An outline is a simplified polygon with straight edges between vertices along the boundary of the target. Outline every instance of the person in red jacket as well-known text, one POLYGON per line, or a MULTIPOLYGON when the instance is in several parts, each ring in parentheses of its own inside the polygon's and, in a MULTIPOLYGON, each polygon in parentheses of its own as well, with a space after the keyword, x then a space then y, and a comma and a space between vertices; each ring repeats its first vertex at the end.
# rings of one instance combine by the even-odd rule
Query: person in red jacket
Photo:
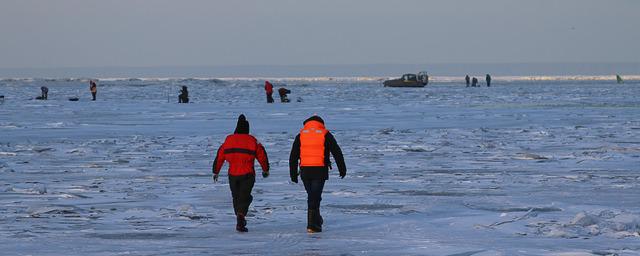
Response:
POLYGON ((248 209, 253 199, 251 192, 255 182, 255 176, 254 163, 256 158, 263 169, 262 174, 264 178, 268 177, 270 168, 267 154, 263 146, 258 142, 256 138, 249 134, 249 123, 244 115, 240 115, 237 124, 234 134, 227 136, 224 143, 220 146, 213 164, 213 176, 214 182, 217 182, 220 170, 225 161, 229 162, 229 185, 232 193, 234 210, 237 218, 236 230, 240 232, 247 232, 245 216, 247 215, 248 209))
POLYGON ((273 96, 272 98, 273 90, 273 86, 269 81, 265 81, 265 90, 267 97, 267 103, 273 103, 274 101, 273 96))
POLYGON ((328 178, 328 171, 331 167, 329 154, 333 155, 337 165, 340 177, 344 178, 346 174, 347 170, 342 152, 334 137, 325 127, 323 119, 314 115, 303 122, 304 126, 296 137, 291 150, 289 162, 290 170, 290 177, 292 182, 298 183, 298 165, 300 168, 300 175, 308 195, 308 211, 307 218, 308 222, 307 229, 308 233, 322 232, 323 217, 320 214, 320 205, 323 189, 325 182, 328 178))

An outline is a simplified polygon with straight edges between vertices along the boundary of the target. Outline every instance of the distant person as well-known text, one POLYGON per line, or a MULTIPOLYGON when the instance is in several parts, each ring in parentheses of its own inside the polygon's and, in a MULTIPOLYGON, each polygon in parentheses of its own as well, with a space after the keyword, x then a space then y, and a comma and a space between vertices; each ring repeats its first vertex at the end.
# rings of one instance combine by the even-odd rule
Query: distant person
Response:
POLYGON ((470 78, 467 74, 465 77, 466 85, 466 87, 469 87, 470 85, 470 78))
POLYGON ((280 99, 282 103, 286 103, 290 102, 290 101, 286 95, 291 93, 291 91, 283 87, 282 87, 278 89, 278 94, 279 92, 280 99))
POLYGON ((3 104, 5 99, 5 96, 4 95, 0 95, 0 104, 3 104))
POLYGON ((90 80, 90 91, 92 95, 92 100, 94 101, 96 100, 97 88, 97 84, 94 82, 96 81, 90 80))
POLYGON ((40 97, 36 97, 36 99, 45 100, 49 99, 48 98, 48 87, 44 86, 43 86, 39 89, 41 89, 41 95, 40 97))
POLYGON ((473 77, 472 80, 472 84, 471 86, 473 87, 477 87, 478 81, 479 80, 475 77, 473 77))
POLYGON ((181 88, 179 98, 179 103, 189 103, 189 99, 187 86, 182 86, 182 90, 181 88))
POLYGON ((490 87, 491 85, 491 81, 492 79, 490 75, 488 74, 486 74, 486 81, 487 87, 490 87))
POLYGON ((303 127, 300 132, 296 137, 291 150, 289 162, 291 182, 298 183, 298 174, 300 174, 306 191, 308 196, 307 229, 308 233, 322 232, 323 219, 320 213, 320 207, 321 197, 325 183, 329 176, 328 171, 331 166, 329 154, 333 155, 337 165, 340 177, 344 178, 347 171, 342 152, 338 144, 333 136, 325 127, 323 119, 314 115, 303 122, 303 127), (298 173, 298 165, 300 168, 300 173, 298 173))
POLYGON ((624 82, 621 76, 620 75, 616 75, 616 80, 618 84, 623 84, 624 82))
POLYGON ((273 103, 274 101, 273 96, 272 98, 273 90, 273 86, 269 81, 265 81, 265 86, 264 86, 267 98, 267 103, 273 103))
POLYGON ((229 184, 233 200, 233 206, 237 221, 236 228, 237 232, 248 232, 245 218, 248 212, 249 207, 252 202, 253 198, 251 194, 255 181, 254 161, 257 159, 262 169, 262 177, 266 179, 269 175, 269 163, 266 151, 256 138, 249 134, 249 123, 243 114, 238 117, 237 125, 234 134, 227 136, 224 142, 218 149, 213 165, 213 181, 217 182, 220 170, 225 161, 229 162, 229 167, 228 171, 229 179, 229 184))

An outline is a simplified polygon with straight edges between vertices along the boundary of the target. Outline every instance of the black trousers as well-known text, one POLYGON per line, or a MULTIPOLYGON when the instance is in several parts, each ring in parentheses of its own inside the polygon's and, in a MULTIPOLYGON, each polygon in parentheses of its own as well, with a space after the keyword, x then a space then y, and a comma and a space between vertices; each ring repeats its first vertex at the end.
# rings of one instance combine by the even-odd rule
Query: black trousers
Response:
POLYGON ((267 103, 273 103, 274 101, 273 96, 272 98, 272 94, 267 93, 267 103))
POLYGON ((246 217, 250 205, 252 202, 253 198, 251 194, 255 181, 255 174, 246 174, 248 175, 236 176, 229 176, 229 183, 232 194, 233 200, 233 205, 236 215, 241 214, 246 217))
POLYGON ((308 195, 308 210, 318 210, 320 207, 320 203, 322 199, 322 194, 324 185, 326 180, 324 179, 303 179, 302 180, 308 195))
POLYGON ((96 96, 97 92, 92 92, 93 101, 97 100, 96 99, 96 96))

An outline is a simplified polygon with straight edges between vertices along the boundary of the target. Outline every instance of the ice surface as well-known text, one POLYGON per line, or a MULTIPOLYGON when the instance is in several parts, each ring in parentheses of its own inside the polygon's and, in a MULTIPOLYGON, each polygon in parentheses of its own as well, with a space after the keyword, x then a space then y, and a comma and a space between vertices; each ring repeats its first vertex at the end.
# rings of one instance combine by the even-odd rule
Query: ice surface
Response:
POLYGON ((279 80, 292 90, 291 99, 302 98, 302 102, 266 104, 261 79, 109 79, 100 81, 97 101, 91 102, 86 79, 1 80, 0 93, 7 98, 0 108, 0 249, 6 255, 193 255, 198 254, 309 255, 640 255, 640 83, 628 79, 620 86, 613 80, 495 79, 492 88, 466 88, 455 80, 435 82, 424 88, 383 88, 378 81, 338 79, 279 80), (306 235, 306 198, 303 187, 288 180, 288 153, 304 119, 315 113, 322 116, 342 147, 349 171, 342 181, 333 170, 323 196, 324 233, 306 235), (239 114, 244 112, 251 124, 252 133, 267 147, 273 174, 268 178, 257 177, 247 234, 236 234, 226 171, 218 184, 211 183, 212 155, 228 133, 232 132, 239 114), (189 86, 192 104, 176 104, 180 84, 189 86), (32 100, 43 84, 49 87, 49 101, 32 100), (66 101, 79 90, 81 99, 77 102, 66 101))

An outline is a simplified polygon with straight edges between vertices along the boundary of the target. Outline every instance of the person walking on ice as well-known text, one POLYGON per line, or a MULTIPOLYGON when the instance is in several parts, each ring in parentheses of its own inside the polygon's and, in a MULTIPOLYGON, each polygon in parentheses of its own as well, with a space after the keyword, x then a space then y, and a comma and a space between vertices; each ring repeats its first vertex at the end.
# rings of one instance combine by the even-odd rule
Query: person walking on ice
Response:
POLYGON ((213 165, 213 181, 217 182, 220 170, 225 161, 229 162, 229 184, 232 195, 234 211, 237 218, 236 230, 239 232, 248 232, 246 225, 247 223, 245 218, 253 198, 251 194, 255 181, 254 161, 257 159, 262 169, 262 177, 266 179, 269 175, 269 163, 266 151, 256 138, 249 134, 249 123, 244 115, 241 114, 238 118, 237 125, 234 134, 227 136, 224 142, 218 149, 213 165))
POLYGON ((320 207, 321 197, 325 182, 328 178, 328 171, 331 167, 329 152, 334 158, 337 165, 340 177, 344 178, 347 171, 342 152, 337 142, 334 137, 325 127, 323 119, 318 116, 314 115, 303 122, 303 127, 300 132, 296 137, 291 150, 289 162, 290 170, 290 177, 292 182, 298 183, 298 175, 302 176, 301 177, 308 196, 307 227, 307 232, 311 233, 322 232, 323 219, 320 213, 320 207), (300 166, 300 173, 298 173, 298 166, 300 166))

